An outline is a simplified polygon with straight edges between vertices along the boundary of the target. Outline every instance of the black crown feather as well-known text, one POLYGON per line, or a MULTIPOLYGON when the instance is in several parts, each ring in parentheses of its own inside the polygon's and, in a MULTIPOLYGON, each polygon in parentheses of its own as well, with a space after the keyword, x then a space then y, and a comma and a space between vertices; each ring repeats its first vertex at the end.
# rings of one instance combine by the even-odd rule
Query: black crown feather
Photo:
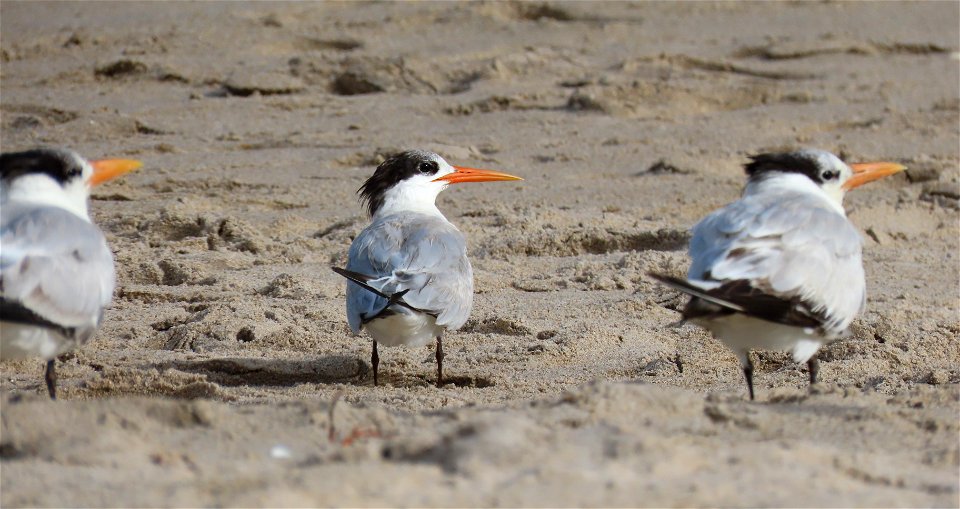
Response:
POLYGON ((366 205, 369 215, 373 216, 383 206, 385 193, 396 184, 418 173, 419 163, 426 161, 432 161, 432 153, 416 150, 409 150, 392 155, 379 165, 372 176, 356 191, 360 196, 360 202, 366 205))
POLYGON ((816 159, 802 152, 786 152, 782 153, 766 153, 749 156, 751 161, 744 166, 746 172, 751 180, 762 178, 771 172, 803 174, 815 182, 822 183, 820 175, 821 169, 816 159))

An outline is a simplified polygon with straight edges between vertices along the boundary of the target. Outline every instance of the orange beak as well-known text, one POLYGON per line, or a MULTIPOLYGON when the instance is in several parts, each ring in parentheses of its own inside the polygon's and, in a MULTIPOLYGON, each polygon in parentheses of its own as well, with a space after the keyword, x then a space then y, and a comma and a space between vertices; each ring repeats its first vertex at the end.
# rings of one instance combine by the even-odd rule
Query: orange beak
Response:
POLYGON ((843 184, 844 189, 848 191, 862 185, 878 179, 898 173, 906 169, 906 167, 898 163, 886 162, 873 162, 869 163, 857 163, 849 165, 855 174, 843 184))
POLYGON ((104 160, 91 161, 91 164, 94 169, 94 173, 90 181, 90 186, 95 186, 123 175, 142 166, 142 162, 136 160, 122 159, 106 159, 104 160))
POLYGON ((488 170, 454 166, 455 172, 437 178, 432 181, 446 181, 450 183, 477 182, 500 181, 508 181, 523 180, 522 178, 504 173, 488 170))

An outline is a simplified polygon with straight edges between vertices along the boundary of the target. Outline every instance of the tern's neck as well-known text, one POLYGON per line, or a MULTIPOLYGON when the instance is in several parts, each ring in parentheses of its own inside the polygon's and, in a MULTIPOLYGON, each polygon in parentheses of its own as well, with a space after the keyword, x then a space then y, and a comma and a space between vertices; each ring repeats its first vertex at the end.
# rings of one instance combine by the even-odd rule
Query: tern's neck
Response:
POLYGON ((744 197, 762 193, 771 195, 784 194, 806 193, 819 197, 841 214, 846 215, 842 203, 844 193, 840 185, 825 189, 818 185, 806 176, 798 173, 786 172, 782 173, 773 173, 750 179, 742 192, 744 197))
POLYGON ((374 217, 380 217, 403 212, 414 212, 444 217, 435 204, 436 198, 443 186, 426 186, 408 182, 401 182, 384 193, 382 205, 375 212, 374 217))
POLYGON ((85 220, 90 221, 87 203, 88 194, 83 183, 78 181, 69 183, 64 187, 52 179, 43 175, 20 176, 11 184, 3 183, 0 187, 0 202, 26 203, 41 206, 57 207, 68 211, 85 220))

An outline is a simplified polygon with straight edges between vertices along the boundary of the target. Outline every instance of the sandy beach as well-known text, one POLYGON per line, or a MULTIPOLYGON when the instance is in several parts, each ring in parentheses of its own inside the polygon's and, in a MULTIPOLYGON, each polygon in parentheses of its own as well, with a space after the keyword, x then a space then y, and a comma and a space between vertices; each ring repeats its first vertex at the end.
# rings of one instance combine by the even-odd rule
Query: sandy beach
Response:
POLYGON ((0 5, 0 143, 4 152, 48 145, 69 147, 90 158, 123 157, 143 160, 143 169, 94 190, 90 208, 116 256, 118 286, 98 335, 59 364, 60 400, 48 400, 39 359, 0 363, 0 503, 3 507, 372 506, 741 506, 960 507, 960 2, 615 3, 425 2, 226 3, 3 1, 0 5), (849 193, 844 206, 863 237, 869 303, 847 337, 820 350, 820 383, 808 390, 806 371, 783 352, 756 352, 757 401, 749 401, 736 356, 695 325, 674 326, 685 298, 645 277, 648 270, 684 275, 691 226, 705 214, 738 198, 748 154, 796 147, 826 148, 848 161, 893 160, 909 171, 849 193), (524 176, 525 181, 453 186, 440 196, 437 206, 467 235, 477 291, 470 321, 444 337, 446 386, 436 388, 433 348, 380 348, 380 386, 373 387, 369 338, 351 336, 344 313, 345 283, 329 266, 344 266, 350 242, 369 221, 355 191, 387 155, 410 147, 436 151, 452 163, 524 176))

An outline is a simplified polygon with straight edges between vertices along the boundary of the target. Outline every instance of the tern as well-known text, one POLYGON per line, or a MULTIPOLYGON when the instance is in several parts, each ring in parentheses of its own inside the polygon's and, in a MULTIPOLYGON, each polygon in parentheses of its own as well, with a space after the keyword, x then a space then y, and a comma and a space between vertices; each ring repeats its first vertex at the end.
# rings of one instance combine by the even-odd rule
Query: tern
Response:
POLYGON ((402 345, 421 346, 436 338, 437 388, 443 385, 443 362, 442 335, 445 330, 457 330, 465 323, 471 311, 473 299, 473 270, 466 254, 466 240, 463 234, 442 215, 435 203, 438 194, 452 183, 523 180, 518 177, 494 171, 452 166, 435 153, 410 149, 386 159, 357 191, 371 218, 371 222, 351 244, 346 269, 332 268, 347 279, 346 306, 348 324, 355 335, 364 330, 373 338, 371 359, 374 385, 378 385, 378 342, 389 347, 402 345))
POLYGON ((46 359, 45 381, 51 399, 56 399, 56 357, 89 340, 100 326, 104 309, 111 300, 115 282, 113 258, 102 233, 91 221, 88 210, 90 188, 142 166, 138 160, 114 159, 89 162, 74 152, 63 149, 42 148, 33 150, 0 154, 0 315, 0 359, 18 359, 36 357, 46 359))
POLYGON ((795 362, 808 364, 810 384, 816 383, 820 364, 815 354, 822 345, 843 335, 856 316, 864 310, 866 300, 865 279, 861 256, 862 242, 858 231, 846 216, 842 203, 846 191, 907 169, 898 163, 880 162, 847 165, 836 156, 823 150, 807 149, 785 153, 770 153, 753 156, 745 168, 748 178, 741 199, 704 217, 694 228, 689 250, 692 261, 686 280, 656 273, 648 275, 691 296, 682 313, 683 319, 706 328, 739 357, 752 401, 754 397, 752 349, 790 351, 795 362))

